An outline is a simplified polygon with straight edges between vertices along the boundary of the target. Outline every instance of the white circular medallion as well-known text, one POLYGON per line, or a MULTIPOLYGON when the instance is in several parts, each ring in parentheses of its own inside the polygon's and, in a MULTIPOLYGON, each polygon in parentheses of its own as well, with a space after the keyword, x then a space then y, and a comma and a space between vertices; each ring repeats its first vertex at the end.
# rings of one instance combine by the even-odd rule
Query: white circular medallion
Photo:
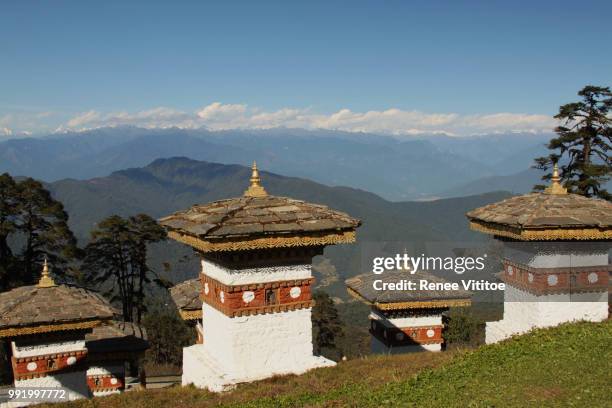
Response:
POLYGON ((295 299, 299 297, 301 294, 301 288, 299 287, 292 287, 290 290, 290 294, 291 298, 295 299))
POLYGON ((598 280, 598 274, 594 272, 590 273, 587 278, 588 282, 592 284, 597 282, 598 280))
POLYGON ((528 280, 530 283, 533 282, 534 278, 534 275, 531 273, 529 273, 528 276, 528 280))
POLYGON ((549 286, 554 286, 558 283, 558 279, 557 275, 552 274, 554 275, 549 275, 547 279, 549 286))
POLYGON ((509 275, 512 276, 513 274, 513 268, 512 266, 508 266, 507 270, 509 275))
POLYGON ((395 338, 396 336, 396 340, 400 341, 404 340, 405 335, 404 334, 403 332, 397 332, 395 338))
POLYGON ((118 382, 116 378, 112 378, 111 377, 110 382, 112 385, 116 385, 118 382))
POLYGON ((224 293, 222 290, 219 294, 219 296, 221 303, 224 303, 225 297, 224 293))
POLYGON ((244 291, 242 297, 243 301, 248 304, 249 303, 255 299, 255 295, 253 291, 244 291))
POLYGON ((75 356, 71 356, 69 357, 68 357, 66 362, 67 362, 68 365, 73 365, 75 364, 77 360, 75 356))
POLYGON ((426 333, 427 337, 430 338, 434 337, 435 333, 436 332, 432 329, 428 329, 426 333))
POLYGON ((37 369, 37 363, 35 362, 29 362, 26 367, 28 371, 33 371, 37 369))
POLYGON ((207 296, 209 293, 209 286, 207 282, 204 285, 204 292, 207 296))

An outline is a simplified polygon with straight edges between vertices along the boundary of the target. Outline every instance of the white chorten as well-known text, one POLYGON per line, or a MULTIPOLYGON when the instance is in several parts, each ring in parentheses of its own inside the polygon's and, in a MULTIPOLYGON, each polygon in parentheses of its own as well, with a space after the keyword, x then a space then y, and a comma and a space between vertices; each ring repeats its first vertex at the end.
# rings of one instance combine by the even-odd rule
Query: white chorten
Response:
MULTIPOLYGON (((10 340, 12 368, 15 388, 63 388, 66 392, 66 398, 72 400, 92 396, 87 381, 88 360, 88 350, 86 346, 86 336, 94 328, 110 320, 113 316, 115 311, 109 304, 94 293, 76 287, 56 284, 50 276, 46 259, 39 284, 32 286, 23 286, 0 294, 0 338, 10 340)), ((23 406, 28 404, 22 402, 8 402, 5 406, 23 406)))
POLYGON ((238 383, 253 381, 279 374, 299 374, 314 368, 333 365, 332 361, 313 355, 311 311, 313 304, 311 293, 313 282, 311 267, 312 257, 322 253, 325 245, 354 242, 356 229, 361 222, 333 209, 284 197, 269 196, 261 185, 258 171, 254 163, 249 187, 242 197, 198 205, 160 220, 167 230, 170 237, 193 247, 201 255, 201 292, 202 306, 201 343, 184 348, 182 384, 191 384, 214 391, 222 391, 238 383))
POLYGON ((504 296, 504 315, 502 320, 486 324, 486 343, 493 343, 537 327, 548 327, 571 321, 583 320, 597 322, 608 318, 608 289, 610 268, 608 254, 612 246, 612 203, 606 201, 568 193, 562 186, 555 166, 551 185, 543 192, 514 197, 466 213, 472 229, 493 235, 504 243, 504 270, 499 275, 506 284, 504 296))
POLYGON ((387 284, 392 284, 396 285, 411 282, 417 287, 420 280, 425 280, 432 283, 446 283, 443 279, 421 271, 412 273, 408 270, 385 271, 382 275, 368 274, 360 275, 345 281, 349 294, 371 306, 369 318, 370 322, 371 346, 372 352, 380 354, 395 354, 422 351, 441 351, 444 344, 443 333, 444 329, 443 314, 452 307, 465 307, 471 305, 471 293, 464 290, 376 290, 375 281, 379 280, 387 284))

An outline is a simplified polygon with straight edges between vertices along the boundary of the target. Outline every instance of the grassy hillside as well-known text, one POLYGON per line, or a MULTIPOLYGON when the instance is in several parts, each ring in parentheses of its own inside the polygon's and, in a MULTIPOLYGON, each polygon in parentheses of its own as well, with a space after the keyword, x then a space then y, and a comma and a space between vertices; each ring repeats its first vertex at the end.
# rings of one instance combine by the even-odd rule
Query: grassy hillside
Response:
POLYGON ((609 364, 612 360, 612 321, 597 324, 589 323, 566 324, 555 328, 535 331, 499 344, 486 346, 473 351, 460 351, 440 353, 424 353, 396 356, 378 356, 344 362, 333 368, 318 369, 301 376, 287 376, 239 386, 235 391, 219 395, 189 387, 176 387, 164 390, 150 390, 61 405, 65 407, 205 407, 220 406, 243 407, 294 407, 299 406, 320 407, 343 406, 366 407, 392 406, 445 407, 557 407, 561 406, 592 407, 609 407, 612 401, 609 391, 612 375, 609 364))

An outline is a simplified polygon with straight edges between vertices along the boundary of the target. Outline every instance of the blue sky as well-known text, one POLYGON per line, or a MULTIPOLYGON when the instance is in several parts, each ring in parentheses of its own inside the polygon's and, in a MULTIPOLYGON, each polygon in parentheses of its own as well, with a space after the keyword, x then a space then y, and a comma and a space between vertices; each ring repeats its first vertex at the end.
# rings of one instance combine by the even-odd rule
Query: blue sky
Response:
MULTIPOLYGON (((474 126, 474 121, 493 120, 500 114, 514 114, 525 129, 549 126, 542 116, 552 116, 560 104, 574 100, 576 92, 585 84, 612 85, 612 31, 609 27, 612 2, 518 1, 449 2, 397 1, 107 1, 9 1, 0 3, 0 127, 5 133, 23 131, 42 132, 59 128, 74 128, 108 124, 167 125, 238 127, 282 125, 312 127, 333 127, 384 132, 404 129, 457 133, 484 132, 492 126, 474 126), (451 116, 461 124, 436 126, 451 116), (348 112, 354 115, 338 119, 331 116, 348 112), (214 116, 198 115, 206 107, 214 116), (371 129, 368 120, 379 121, 371 129), (363 115, 374 111, 373 119, 363 115), (392 123, 379 123, 393 117, 392 123), (397 117, 396 112, 411 114, 397 117)), ((502 118, 499 130, 507 130, 511 116, 502 118)))

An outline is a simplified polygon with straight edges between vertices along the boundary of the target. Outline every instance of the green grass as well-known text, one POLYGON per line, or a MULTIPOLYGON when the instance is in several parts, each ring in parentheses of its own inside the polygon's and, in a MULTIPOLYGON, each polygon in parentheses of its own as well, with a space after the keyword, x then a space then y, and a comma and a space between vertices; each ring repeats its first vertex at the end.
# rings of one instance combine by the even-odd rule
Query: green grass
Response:
POLYGON ((600 323, 575 323, 533 332, 496 345, 484 346, 476 350, 439 353, 422 353, 410 355, 374 357, 349 361, 332 368, 314 370, 302 376, 279 377, 238 387, 235 391, 219 395, 187 387, 175 387, 167 390, 132 392, 121 395, 67 404, 72 407, 198 407, 221 406, 244 407, 345 407, 378 407, 382 406, 405 407, 560 407, 612 407, 610 388, 612 381, 612 321, 600 323))

